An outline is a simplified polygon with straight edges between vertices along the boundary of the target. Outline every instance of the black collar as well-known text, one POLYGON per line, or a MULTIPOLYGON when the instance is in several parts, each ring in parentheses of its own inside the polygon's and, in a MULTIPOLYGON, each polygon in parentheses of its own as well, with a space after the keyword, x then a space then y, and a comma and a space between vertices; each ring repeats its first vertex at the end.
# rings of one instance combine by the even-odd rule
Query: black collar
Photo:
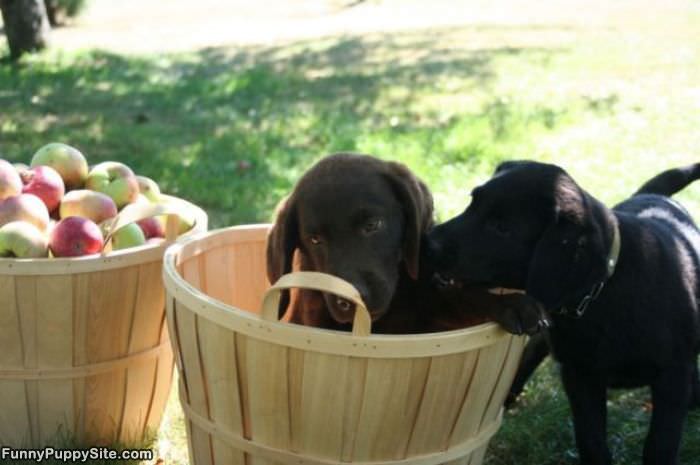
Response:
POLYGON ((605 277, 594 285, 588 293, 582 298, 574 309, 564 306, 559 309, 556 313, 574 318, 578 318, 582 317, 591 302, 599 296, 606 282, 614 273, 619 257, 621 242, 619 227, 616 220, 613 224, 614 231, 613 234, 613 240, 610 251, 608 255, 606 264, 607 268, 605 277))

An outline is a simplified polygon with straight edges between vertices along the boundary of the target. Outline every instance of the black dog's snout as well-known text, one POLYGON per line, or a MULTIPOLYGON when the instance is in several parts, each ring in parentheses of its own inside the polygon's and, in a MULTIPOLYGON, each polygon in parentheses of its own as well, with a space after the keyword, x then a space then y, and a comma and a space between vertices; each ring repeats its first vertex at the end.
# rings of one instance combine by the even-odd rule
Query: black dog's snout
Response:
POLYGON ((354 304, 351 302, 345 299, 339 297, 337 298, 336 299, 336 303, 339 309, 345 312, 349 311, 354 308, 354 304))
POLYGON ((456 254, 452 248, 446 249, 444 245, 436 234, 436 228, 432 232, 423 238, 421 246, 421 261, 420 272, 423 277, 431 281, 437 287, 445 287, 450 285, 450 280, 452 277, 448 271, 453 268, 456 254))

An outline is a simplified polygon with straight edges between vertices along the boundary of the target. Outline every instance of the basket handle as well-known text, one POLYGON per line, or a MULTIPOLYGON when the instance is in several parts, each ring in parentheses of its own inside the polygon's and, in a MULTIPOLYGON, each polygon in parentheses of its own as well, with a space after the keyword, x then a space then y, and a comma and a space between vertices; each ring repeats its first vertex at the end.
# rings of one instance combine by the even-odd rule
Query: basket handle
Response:
POLYGON ((284 275, 266 291, 263 299, 261 317, 268 321, 277 321, 281 290, 285 289, 298 288, 310 289, 330 293, 343 298, 355 304, 355 312, 352 329, 352 335, 357 336, 370 336, 372 323, 370 315, 356 288, 346 281, 331 275, 318 272, 300 271, 284 275))
POLYGON ((166 242, 171 242, 177 239, 179 223, 178 210, 173 204, 162 204, 138 203, 136 204, 130 204, 123 208, 121 212, 112 219, 103 243, 102 254, 106 253, 107 247, 116 231, 129 224, 151 217, 164 215, 168 215, 165 231, 166 237, 166 242))

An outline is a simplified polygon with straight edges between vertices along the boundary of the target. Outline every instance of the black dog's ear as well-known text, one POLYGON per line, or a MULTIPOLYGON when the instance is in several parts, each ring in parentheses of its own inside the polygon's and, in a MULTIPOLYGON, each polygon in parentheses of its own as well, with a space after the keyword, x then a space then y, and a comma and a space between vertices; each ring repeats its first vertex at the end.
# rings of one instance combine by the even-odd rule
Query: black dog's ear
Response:
POLYGON ((493 175, 501 174, 506 171, 519 167, 520 167, 532 162, 525 160, 508 160, 510 161, 501 162, 496 168, 493 175))
MULTIPOLYGON (((284 274, 291 272, 294 254, 299 244, 298 224, 294 199, 291 196, 281 201, 277 208, 275 222, 269 233, 267 240, 266 259, 267 257, 267 277, 272 285, 284 274)), ((282 317, 289 303, 290 296, 288 291, 282 291, 279 308, 279 317, 282 317)))
POLYGON ((403 207, 406 220, 405 235, 403 241, 403 256, 408 274, 415 280, 418 276, 420 249, 422 235, 433 226, 433 198, 427 186, 410 171, 405 165, 394 162, 387 162, 388 169, 387 177, 400 201, 403 207))
POLYGON ((608 230, 605 221, 606 215, 603 206, 577 186, 568 176, 564 175, 559 178, 554 189, 549 223, 537 243, 529 265, 526 293, 542 303, 547 310, 556 310, 564 306, 575 306, 594 285, 605 277, 607 257, 606 234, 608 230))

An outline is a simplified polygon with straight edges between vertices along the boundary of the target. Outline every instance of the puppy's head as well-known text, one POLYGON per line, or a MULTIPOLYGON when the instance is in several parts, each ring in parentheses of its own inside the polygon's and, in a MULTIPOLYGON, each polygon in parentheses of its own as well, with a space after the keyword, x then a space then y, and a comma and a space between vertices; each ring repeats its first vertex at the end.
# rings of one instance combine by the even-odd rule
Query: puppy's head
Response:
MULTIPOLYGON (((388 309, 402 268, 415 279, 418 273, 421 235, 432 224, 433 202, 427 187, 404 166, 398 163, 383 161, 366 155, 336 154, 322 159, 301 178, 294 190, 278 211, 277 218, 268 238, 267 259, 269 281, 274 282, 283 274, 291 271, 294 252, 299 251, 302 269, 324 272, 345 279, 358 289, 374 320, 384 315, 388 309)), ((352 321, 354 309, 348 302, 331 295, 323 295, 332 317, 340 324, 352 321)), ((285 296, 279 309, 283 312, 289 299, 285 296)))
POLYGON ((520 161, 501 164, 490 180, 472 191, 472 200, 464 212, 453 219, 434 228, 427 241, 429 251, 442 283, 447 285, 476 284, 488 287, 503 287, 523 289, 544 304, 547 309, 555 309, 579 300, 594 284, 605 276, 612 220, 610 211, 579 187, 564 170, 554 165, 520 161))

